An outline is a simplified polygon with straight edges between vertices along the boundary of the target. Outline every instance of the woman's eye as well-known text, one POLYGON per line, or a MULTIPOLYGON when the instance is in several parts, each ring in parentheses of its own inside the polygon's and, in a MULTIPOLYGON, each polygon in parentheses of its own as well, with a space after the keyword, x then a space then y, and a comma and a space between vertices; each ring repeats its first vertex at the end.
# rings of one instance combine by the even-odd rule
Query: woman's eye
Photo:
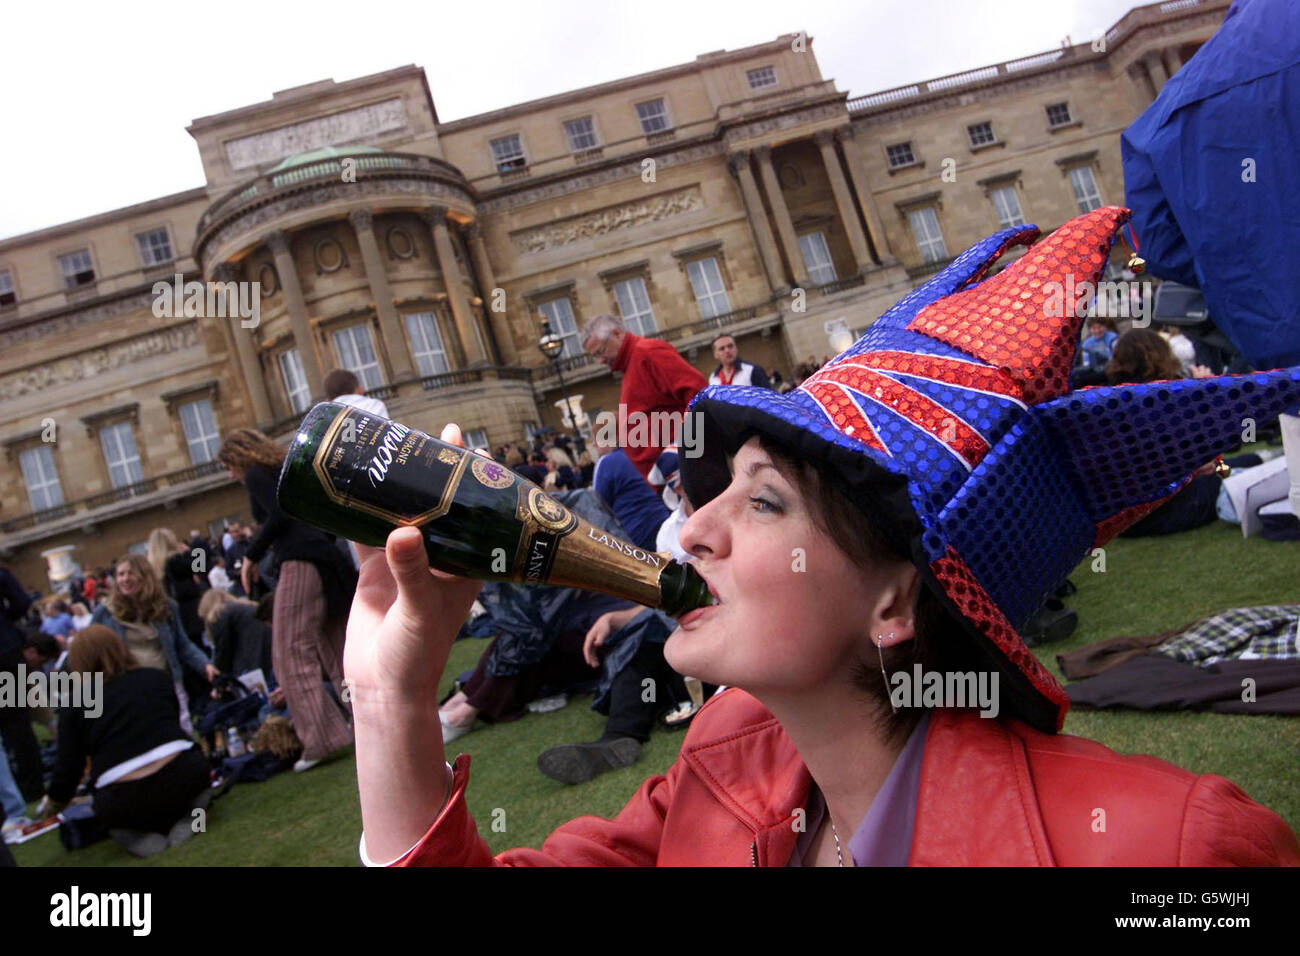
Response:
POLYGON ((758 497, 750 497, 749 500, 757 513, 769 513, 776 514, 781 512, 781 507, 774 502, 764 498, 758 497))

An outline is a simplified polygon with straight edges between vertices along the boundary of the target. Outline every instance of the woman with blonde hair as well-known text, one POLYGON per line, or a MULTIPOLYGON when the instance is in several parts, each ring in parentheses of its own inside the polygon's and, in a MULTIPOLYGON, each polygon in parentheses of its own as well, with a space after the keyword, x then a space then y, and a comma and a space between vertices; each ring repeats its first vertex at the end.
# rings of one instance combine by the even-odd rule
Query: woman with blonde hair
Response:
POLYGON ((321 677, 323 670, 340 696, 343 677, 342 656, 348 608, 355 590, 356 570, 332 536, 295 520, 282 511, 277 500, 277 485, 286 450, 261 433, 250 429, 238 429, 225 436, 217 457, 230 475, 247 486, 253 516, 260 526, 245 555, 241 577, 246 594, 250 592, 254 567, 272 548, 279 566, 272 621, 272 667, 284 693, 296 730, 304 745, 303 756, 294 767, 303 772, 353 741, 346 704, 328 694, 321 677))
POLYGON ((198 646, 203 647, 203 625, 197 612, 199 600, 209 586, 207 579, 205 557, 199 559, 202 572, 195 570, 195 557, 187 544, 182 543, 169 527, 154 528, 147 540, 147 557, 163 585, 166 594, 177 602, 186 634, 198 646))
POLYGON ((548 467, 548 472, 543 487, 546 491, 569 490, 579 487, 577 474, 574 469, 572 460, 562 448, 552 445, 545 450, 548 467))
POLYGON ((106 626, 120 637, 139 665, 166 671, 172 680, 180 706, 181 726, 190 731, 189 697, 184 688, 186 668, 196 676, 212 680, 220 673, 199 647, 188 638, 176 602, 166 596, 159 578, 149 560, 143 555, 128 552, 114 563, 113 586, 104 602, 93 612, 92 623, 106 626))
POLYGON ((190 809, 205 802, 210 780, 206 759, 182 731, 176 697, 168 680, 158 669, 140 665, 117 633, 109 628, 93 624, 80 631, 67 654, 67 670, 86 679, 103 681, 96 714, 74 706, 60 708, 56 764, 49 791, 52 813, 72 799, 89 757, 94 816, 110 829, 110 835, 136 856, 149 856, 192 836, 190 809))
POLYGON ((270 688, 275 686, 272 674, 272 643, 270 626, 257 616, 258 606, 256 602, 238 597, 217 589, 209 589, 200 600, 198 612, 205 624, 213 647, 214 662, 221 672, 237 676, 261 668, 270 688))

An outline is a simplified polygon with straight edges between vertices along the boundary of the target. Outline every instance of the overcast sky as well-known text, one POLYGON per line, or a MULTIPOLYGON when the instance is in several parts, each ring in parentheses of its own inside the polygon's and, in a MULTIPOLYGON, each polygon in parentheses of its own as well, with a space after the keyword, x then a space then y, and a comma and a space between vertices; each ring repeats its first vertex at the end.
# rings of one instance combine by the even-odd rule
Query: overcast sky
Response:
POLYGON ((326 78, 341 81, 411 63, 424 68, 442 122, 552 94, 693 60, 700 53, 741 47, 803 30, 810 36, 823 75, 854 96, 1055 48, 1068 34, 1077 43, 1096 37, 1136 4, 1121 0, 749 0, 739 3, 693 0, 461 0, 295 3, 272 0, 210 3, 64 0, 7 4, 0 76, 5 102, 0 158, 0 237, 8 237, 205 184, 197 148, 185 128, 192 119, 269 99, 272 92, 326 78))

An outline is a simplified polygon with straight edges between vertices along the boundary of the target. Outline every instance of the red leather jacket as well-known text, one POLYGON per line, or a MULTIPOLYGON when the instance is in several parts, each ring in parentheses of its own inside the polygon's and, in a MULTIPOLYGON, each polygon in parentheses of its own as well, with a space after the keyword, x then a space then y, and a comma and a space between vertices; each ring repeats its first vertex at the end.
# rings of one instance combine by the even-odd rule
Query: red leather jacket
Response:
MULTIPOLYGON (((938 710, 932 714, 926 740, 909 865, 1051 866, 1060 865, 1204 866, 1209 865, 1300 865, 1300 843, 1282 820, 1223 777, 1193 774, 1151 756, 1120 756, 1094 741, 1066 735, 1046 735, 1016 721, 985 719, 970 711, 938 710)), ((464 803, 470 758, 456 759, 454 793, 424 838, 395 865, 786 865, 795 847, 794 810, 806 805, 812 778, 780 724, 757 700, 735 688, 713 698, 695 718, 677 760, 665 774, 648 779, 614 820, 583 816, 555 829, 540 849, 512 849, 492 857, 464 803)))

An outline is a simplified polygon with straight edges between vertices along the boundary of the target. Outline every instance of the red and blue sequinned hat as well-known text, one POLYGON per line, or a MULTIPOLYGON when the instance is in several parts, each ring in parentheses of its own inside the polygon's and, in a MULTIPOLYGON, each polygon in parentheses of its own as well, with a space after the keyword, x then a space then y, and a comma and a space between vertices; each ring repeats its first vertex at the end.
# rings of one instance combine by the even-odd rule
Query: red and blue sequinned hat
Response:
POLYGON ((711 386, 700 392, 690 407, 702 417, 702 454, 680 462, 689 499, 702 506, 730 483, 727 457, 752 433, 771 434, 803 457, 826 461, 860 495, 859 504, 912 560, 953 617, 965 624, 979 659, 999 669, 1003 710, 1048 733, 1060 730, 1069 703, 1064 690, 1027 647, 1017 632, 1083 558, 1183 488, 1197 467, 1240 442, 1244 419, 1267 420, 1300 401, 1300 368, 1215 378, 1069 390, 1069 374, 1080 339, 1083 310, 1064 300, 1085 281, 1097 284, 1128 209, 1105 206, 1069 221, 1001 272, 984 278, 999 257, 1012 246, 1033 244, 1040 230, 1029 225, 1004 229, 973 246, 882 315, 854 345, 786 395, 747 386, 711 386))

